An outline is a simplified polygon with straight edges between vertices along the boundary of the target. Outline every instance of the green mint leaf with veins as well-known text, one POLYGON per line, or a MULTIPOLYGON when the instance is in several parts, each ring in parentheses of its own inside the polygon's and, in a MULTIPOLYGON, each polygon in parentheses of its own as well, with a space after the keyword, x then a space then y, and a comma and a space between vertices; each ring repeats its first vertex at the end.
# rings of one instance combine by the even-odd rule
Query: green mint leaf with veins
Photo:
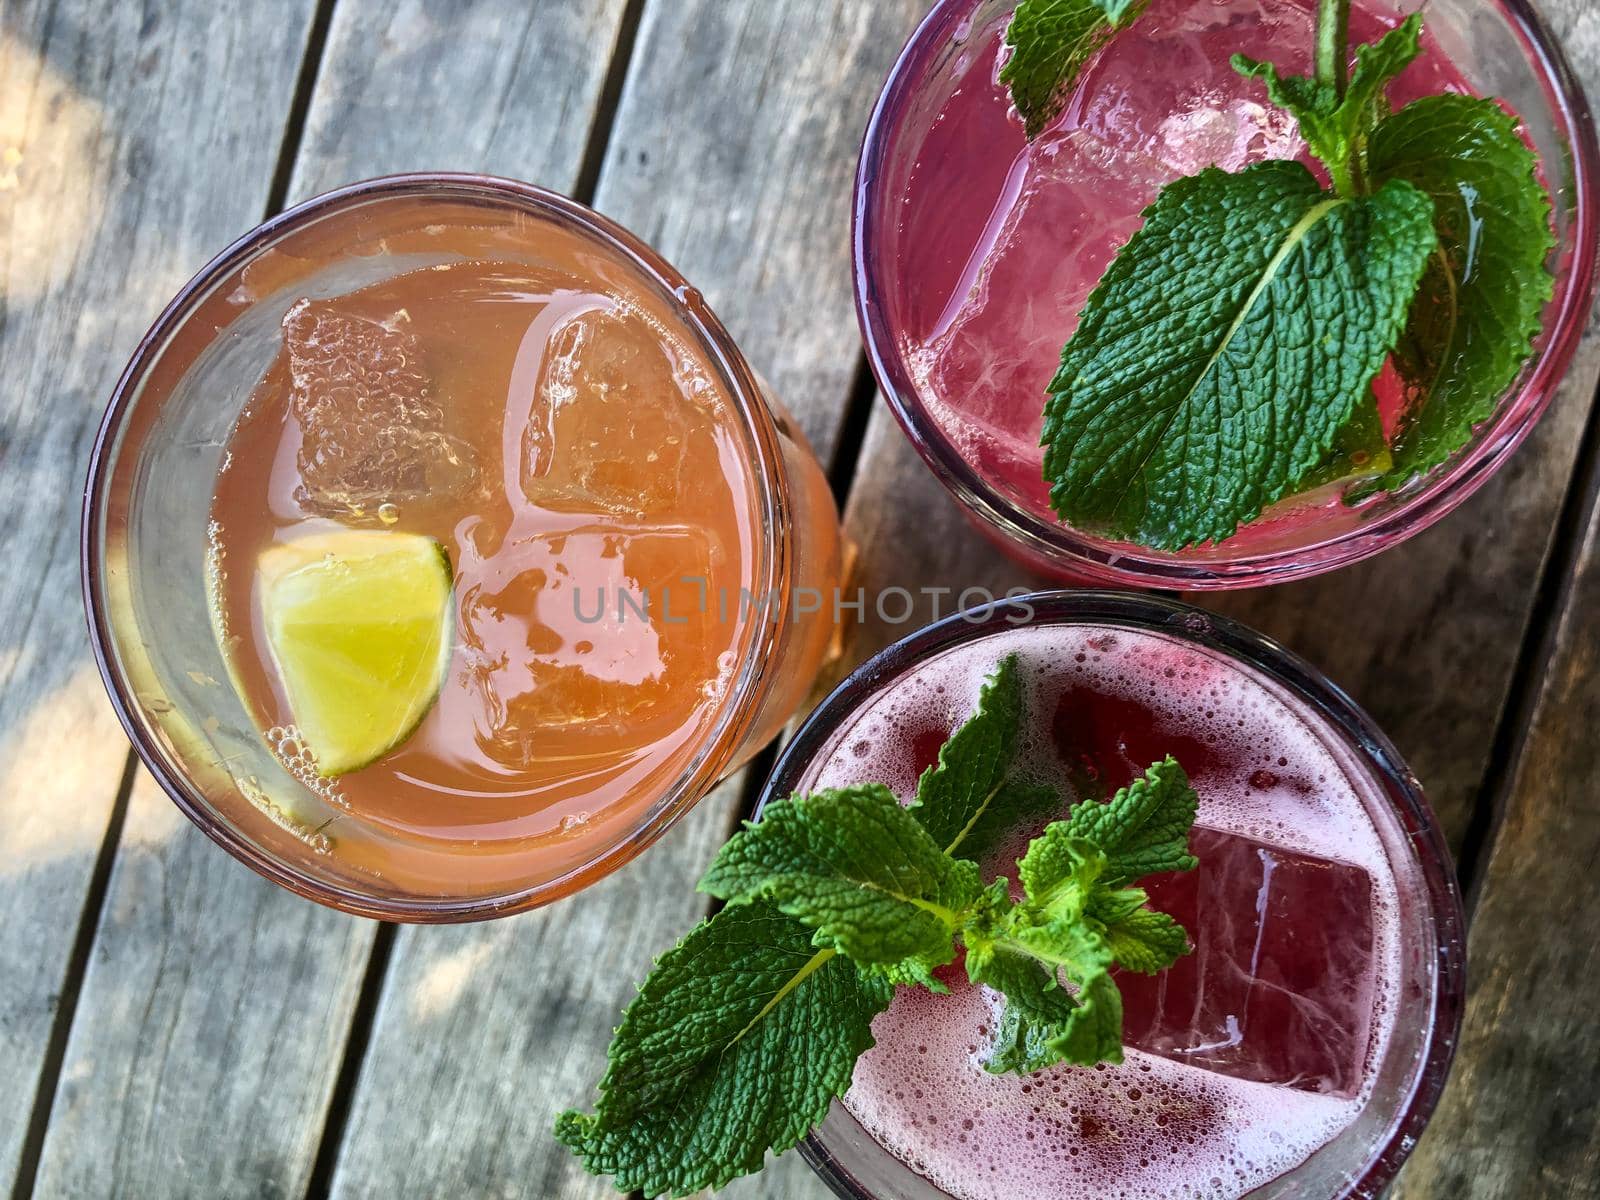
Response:
POLYGON ((1062 111, 1083 69, 1116 33, 1136 21, 1148 0, 1020 0, 1004 38, 1010 54, 999 75, 999 82, 1009 88, 1013 104, 1023 119, 1027 137, 1032 140, 1062 111))
POLYGON ((1434 205, 1440 246, 1429 262, 1407 329, 1396 350, 1396 363, 1412 394, 1393 445, 1394 466, 1380 486, 1392 489, 1444 462, 1471 440, 1474 427, 1489 418, 1531 354, 1554 283, 1546 264, 1555 241, 1550 222, 1551 201, 1537 174, 1537 160, 1519 134, 1517 121, 1492 100, 1441 94, 1417 100, 1378 125, 1369 142, 1368 169, 1373 182, 1402 181, 1429 195, 1434 205))
POLYGON ((611 1045, 595 1114, 566 1112, 556 1122, 556 1135, 595 1174, 612 1175, 618 1190, 683 1196, 760 1169, 765 1154, 790 1148, 823 1119, 832 1101, 847 1091, 857 1057, 872 1045, 870 1021, 889 1004, 893 989, 830 951, 816 949, 806 928, 762 903, 723 909, 663 956, 626 1011, 611 1045))
POLYGON ((814 931, 815 945, 835 949, 859 964, 893 969, 892 979, 928 980, 931 969, 954 960, 954 937, 963 913, 983 890, 976 865, 950 856, 885 786, 866 784, 797 796, 768 805, 759 822, 748 823, 721 850, 701 882, 700 889, 735 905, 763 899, 814 931))
POLYGON ((1049 389, 1043 430, 1044 470, 1056 513, 1072 524, 1167 551, 1226 538, 1326 462, 1338 432, 1350 419, 1398 339, 1429 256, 1437 245, 1430 198, 1405 180, 1393 179, 1370 197, 1329 196, 1302 164, 1273 160, 1231 174, 1212 168, 1165 187, 1090 296, 1049 389))
POLYGON ((1002 659, 980 689, 977 705, 970 717, 941 746, 936 763, 925 770, 918 782, 916 797, 909 809, 940 847, 976 862, 1001 838, 1027 819, 1060 810, 1059 791, 1011 775, 1023 701, 1016 655, 1002 659))
MULTIPOLYGON (((1076 805, 1063 825, 1066 838, 1093 844, 1105 858, 1105 867, 1097 878, 1108 886, 1126 885, 1150 874, 1188 871, 1198 864, 1188 850, 1188 835, 1197 814, 1198 799, 1182 767, 1170 756, 1151 767, 1108 801, 1085 800, 1076 805)), ((1029 860, 1021 860, 1025 870, 1029 860)))
POLYGON ((1087 907, 1088 914, 1105 925, 1105 934, 1112 954, 1119 966, 1144 974, 1155 974, 1169 967, 1188 950, 1187 931, 1168 914, 1146 908, 1148 894, 1142 889, 1111 889, 1100 884, 1087 907))
POLYGON ((951 847, 951 853, 980 865, 997 847, 1022 828, 1036 827, 1040 822, 1063 811, 1061 790, 1047 784, 1036 783, 1013 775, 1006 778, 996 790, 980 814, 966 826, 965 831, 951 847))
POLYGON ((1342 94, 1335 86, 1309 77, 1281 76, 1274 65, 1239 54, 1232 59, 1234 68, 1245 76, 1263 78, 1271 103, 1293 114, 1310 151, 1326 166, 1338 192, 1347 197, 1364 191, 1362 153, 1366 140, 1387 110, 1384 88, 1420 54, 1421 15, 1414 13, 1374 44, 1357 47, 1355 68, 1342 94))
POLYGON ((1081 801, 1066 820, 1050 824, 1017 864, 1025 900, 1013 905, 1002 879, 985 892, 963 930, 969 978, 1004 993, 1006 1003, 986 1066, 989 1071, 1031 1071, 1062 1061, 1080 1065, 1121 1060, 1122 1000, 1110 973, 1113 964, 1148 974, 1163 970, 1189 949, 1187 934, 1172 917, 1149 909, 1145 890, 1116 886, 1150 873, 1190 870, 1197 864, 1186 845, 1199 802, 1180 766, 1169 757, 1107 801, 1081 801))
POLYGON ((968 978, 999 991, 1006 999, 991 1048, 984 1064, 988 1071, 1029 1073, 1063 1062, 1089 1066, 1101 1061, 1121 1062, 1122 1000, 1108 972, 1114 960, 1107 939, 1085 924, 1061 927, 1049 939, 1029 930, 1026 920, 1014 915, 994 928, 990 936, 975 928, 966 933, 968 978), (1076 989, 1069 993, 1059 979, 1064 972, 1076 989))
POLYGON ((564 1112, 555 1133, 595 1174, 612 1175, 619 1190, 682 1196, 760 1169, 766 1153, 782 1153, 818 1124, 849 1086, 855 1061, 872 1044, 871 1023, 900 984, 944 989, 932 971, 953 961, 960 942, 969 979, 1002 992, 1005 1006, 986 1065, 991 1070, 1033 1071, 1060 1062, 1121 1061, 1122 1006, 1111 969, 1158 970, 1188 949, 1181 926, 1147 907, 1145 891, 1125 885, 1147 870, 1188 870, 1187 831, 1197 805, 1180 768, 1169 758, 1106 802, 1085 801, 1043 831, 1017 865, 1025 898, 1014 902, 1005 878, 982 887, 977 864, 955 856, 1013 801, 1036 800, 1042 790, 1007 779, 1022 714, 1017 663, 1008 658, 985 684, 977 710, 919 784, 919 804, 904 808, 886 787, 869 783, 780 800, 728 841, 700 886, 729 904, 660 958, 615 1032, 594 1113, 564 1112))

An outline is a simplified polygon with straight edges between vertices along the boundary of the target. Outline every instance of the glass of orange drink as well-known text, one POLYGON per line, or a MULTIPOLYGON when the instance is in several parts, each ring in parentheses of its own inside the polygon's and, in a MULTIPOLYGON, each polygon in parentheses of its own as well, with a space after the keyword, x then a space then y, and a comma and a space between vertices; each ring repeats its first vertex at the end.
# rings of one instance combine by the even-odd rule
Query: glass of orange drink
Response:
POLYGON ((313 199, 269 221, 227 249, 181 291, 143 341, 112 396, 90 468, 82 539, 86 600, 103 678, 136 750, 179 807, 227 850, 280 885, 347 911, 398 920, 445 921, 504 915, 567 895, 630 860, 773 734, 808 693, 835 641, 829 605, 842 563, 838 518, 818 461, 693 287, 630 233, 572 201, 526 184, 475 176, 411 175, 365 182, 313 199))

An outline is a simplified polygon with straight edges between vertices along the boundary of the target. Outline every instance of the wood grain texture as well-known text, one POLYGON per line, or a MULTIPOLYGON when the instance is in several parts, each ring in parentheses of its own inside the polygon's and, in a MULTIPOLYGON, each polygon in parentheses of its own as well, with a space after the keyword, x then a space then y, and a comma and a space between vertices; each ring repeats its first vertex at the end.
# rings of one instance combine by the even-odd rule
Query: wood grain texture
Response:
MULTIPOLYGON (((754 364, 768 374, 818 446, 832 446, 858 352, 848 280, 848 187, 864 113, 920 8, 916 0, 870 5, 760 0, 671 0, 646 6, 594 203, 649 241, 705 292, 754 364)), ((660 845, 581 897, 508 921, 457 930, 406 929, 399 936, 334 1177, 335 1196, 359 1198, 408 1194, 570 1198, 614 1196, 608 1181, 590 1177, 549 1132, 558 1111, 591 1105, 612 1028, 652 958, 680 938, 705 911, 692 886, 733 820, 743 780, 737 777, 706 798, 660 845)))
POLYGON ((971 607, 1013 588, 1038 588, 1050 585, 1011 559, 981 531, 926 467, 879 395, 867 431, 845 514, 846 532, 859 545, 858 585, 866 590, 868 609, 849 635, 847 661, 855 664, 931 621, 961 610, 962 606, 971 607), (912 602, 908 613, 905 592, 912 602))
POLYGON ((283 112, 261 98, 290 95, 311 18, 311 0, 241 9, 219 22, 215 5, 179 0, 161 5, 7 0, 0 10, 0 404, 0 509, 8 570, 0 573, 0 913, 0 1056, 7 1085, 0 1099, 0 1193, 11 1191, 87 890, 129 751, 91 663, 83 625, 76 557, 81 490, 92 436, 118 372, 159 307, 211 252, 262 216, 282 135, 283 112))
POLYGON ((626 0, 543 0, 539 3, 509 3, 504 0, 341 0, 334 14, 290 189, 292 201, 362 178, 407 171, 457 171, 501 173, 564 191, 572 189, 595 121, 604 77, 617 41, 626 0))
POLYGON ((1454 1072, 1441 1104, 1396 1190, 1401 1200, 1517 1200, 1540 1197, 1600 1198, 1600 1122, 1595 1113, 1595 1080, 1600 1077, 1600 1047, 1593 996, 1600 955, 1593 929, 1600 906, 1600 811, 1594 785, 1600 777, 1600 641, 1600 508, 1590 496, 1590 519, 1570 597, 1558 621, 1526 740, 1511 777, 1504 819, 1481 881, 1469 942, 1469 1000, 1454 1072))
MULTIPOLYGON (((286 1196, 305 1193, 376 926, 307 904, 246 872, 185 823, 152 787, 137 789, 69 1044, 39 1176, 39 1195, 165 1195, 175 1166, 192 1194, 286 1196)), ((408 166, 503 170, 565 187, 575 180, 623 4, 567 4, 379 5, 350 3, 338 7, 292 180, 297 194, 408 166)), ((266 177, 255 211, 239 216, 239 229, 259 218, 266 177)))
POLYGON ((137 782, 50 1121, 35 1192, 38 1197, 149 1197, 172 1194, 296 1198, 304 1193, 369 942, 369 926, 290 896, 254 875, 195 831, 146 773, 137 782))

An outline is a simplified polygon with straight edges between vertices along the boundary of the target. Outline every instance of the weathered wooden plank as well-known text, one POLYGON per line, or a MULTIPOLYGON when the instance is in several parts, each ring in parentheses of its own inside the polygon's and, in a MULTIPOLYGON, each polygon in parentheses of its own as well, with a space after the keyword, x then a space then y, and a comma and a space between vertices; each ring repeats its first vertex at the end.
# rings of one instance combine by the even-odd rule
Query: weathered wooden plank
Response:
MULTIPOLYGON (((707 294, 757 368, 766 373, 823 452, 833 446, 858 351, 847 276, 849 183, 862 121, 896 51, 918 15, 919 0, 870 5, 761 0, 668 0, 646 6, 598 188, 596 205, 655 245, 707 294)), ((590 1177, 548 1134, 558 1110, 589 1104, 617 1015, 654 954, 673 943, 704 911, 691 886, 727 830, 738 792, 737 780, 705 800, 672 835, 618 875, 572 901, 488 927, 401 931, 333 1182, 337 1197, 419 1194, 596 1197, 613 1194, 608 1183, 590 1177), (416 1095, 447 1098, 417 1106, 416 1095)))
POLYGON ((608 66, 619 35, 626 0, 562 0, 537 4, 484 0, 403 0, 389 5, 366 0, 341 0, 335 14, 292 178, 292 201, 355 180, 396 172, 424 170, 504 173, 566 192, 576 183, 608 66))
POLYGON ((368 939, 355 921, 288 897, 200 838, 147 774, 140 774, 55 1101, 37 1183, 37 1196, 140 1197, 170 1194, 283 1197, 303 1195, 333 1076, 344 1042, 368 939))
MULTIPOLYGON (((209 1195, 300 1195, 307 1186, 376 926, 312 906, 249 875, 183 822, 153 787, 137 788, 67 1054, 39 1177, 40 1195, 165 1195, 176 1163, 188 1190, 209 1195)), ((405 166, 504 170, 568 187, 576 177, 624 4, 573 3, 555 5, 342 4, 336 11, 291 190, 299 194, 405 166), (439 94, 473 103, 436 104, 439 94)), ((217 244, 259 216, 265 186, 253 210, 236 215, 236 228, 211 234, 217 244)), ((289 94, 285 87, 231 99, 233 106, 255 106, 261 94, 289 94)))
POLYGON ((1396 1188, 1402 1200, 1509 1200, 1525 1197, 1600 1198, 1600 1124, 1594 1108, 1595 1079, 1600 1076, 1600 1032, 1594 1017, 1594 981, 1600 970, 1600 946, 1595 935, 1600 887, 1593 865, 1600 856, 1600 809, 1595 802, 1595 780, 1600 777, 1600 747, 1594 736, 1600 705, 1600 509, 1591 495, 1589 524, 1569 600, 1560 615, 1524 745, 1511 775, 1503 823, 1483 875, 1469 940, 1469 1003, 1454 1073, 1437 1114, 1396 1188))
POLYGON ((1010 558, 978 528, 926 467, 879 395, 869 425, 846 508, 845 531, 859 546, 858 583, 866 591, 867 607, 862 620, 850 633, 847 660, 858 662, 931 621, 961 610, 963 590, 970 590, 965 606, 984 603, 987 596, 1002 596, 1010 588, 1053 586, 1010 558))
POLYGON ((7 0, 0 18, 0 380, 0 499, 8 570, 0 574, 0 913, 0 1056, 7 1085, 0 1099, 0 1193, 13 1186, 94 865, 127 758, 127 745, 105 701, 83 634, 76 551, 81 484, 93 431, 121 366, 159 306, 210 252, 259 217, 270 188, 284 115, 260 97, 290 95, 311 19, 312 0, 244 8, 219 21, 215 5, 178 0, 159 6, 7 0))
MULTIPOLYGON (((1587 524, 1543 659, 1537 664, 1531 717, 1514 750, 1494 841, 1478 880, 1469 944, 1469 998, 1454 1074, 1439 1109, 1394 1191, 1401 1200, 1504 1200, 1531 1196, 1600 1197, 1600 1122, 1594 1117, 1594 1080, 1600 1076, 1600 1045, 1591 997, 1600 955, 1594 933, 1600 890, 1592 865, 1600 853, 1600 814, 1594 803, 1594 780, 1600 777, 1600 751, 1592 734, 1600 714, 1600 651, 1593 632, 1600 624, 1600 502, 1592 479, 1584 481, 1587 524)), ((1588 0, 1548 0, 1542 6, 1590 96, 1600 93, 1600 14, 1588 0)), ((1600 368, 1600 309, 1598 305, 1558 404, 1578 410, 1595 401, 1600 368)))

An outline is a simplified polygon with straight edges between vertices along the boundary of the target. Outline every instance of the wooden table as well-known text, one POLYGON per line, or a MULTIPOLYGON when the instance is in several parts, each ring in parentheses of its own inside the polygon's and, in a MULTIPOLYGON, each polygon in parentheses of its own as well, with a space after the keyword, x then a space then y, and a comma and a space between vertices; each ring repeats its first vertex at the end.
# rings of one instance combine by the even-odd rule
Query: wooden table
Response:
MULTIPOLYGON (((598 1197, 610 1194, 548 1136, 553 1113, 588 1101, 616 1015, 649 961, 699 915, 688 887, 749 800, 768 758, 703 802, 659 847, 576 902, 480 927, 399 929, 341 916, 266 885, 191 829, 131 757, 90 662, 77 594, 78 502, 89 442, 117 372, 163 301, 218 247, 284 205, 356 178, 416 168, 488 171, 576 194, 638 232, 702 287, 830 465, 869 587, 1025 582, 966 528, 877 401, 861 351, 848 286, 848 199, 860 132, 874 95, 926 0, 144 0, 0 0, 0 515, 5 527, 0 617, 0 1188, 20 1197, 598 1197)), ((1428 787, 1473 898, 1471 1006, 1451 1088, 1397 1190, 1411 1198, 1600 1196, 1600 1034, 1592 981, 1600 962, 1600 640, 1600 528, 1593 407, 1600 357, 1597 322, 1556 404, 1509 466, 1467 506, 1401 551, 1309 583, 1205 601, 1282 639, 1345 684, 1390 732, 1428 787)), ((1544 0, 1581 76, 1600 95, 1600 13, 1591 0, 1544 0)), ((729 1195, 820 1199, 822 1190, 794 1155, 729 1195)), ((892 629, 856 629, 853 658, 888 642, 892 629)))

